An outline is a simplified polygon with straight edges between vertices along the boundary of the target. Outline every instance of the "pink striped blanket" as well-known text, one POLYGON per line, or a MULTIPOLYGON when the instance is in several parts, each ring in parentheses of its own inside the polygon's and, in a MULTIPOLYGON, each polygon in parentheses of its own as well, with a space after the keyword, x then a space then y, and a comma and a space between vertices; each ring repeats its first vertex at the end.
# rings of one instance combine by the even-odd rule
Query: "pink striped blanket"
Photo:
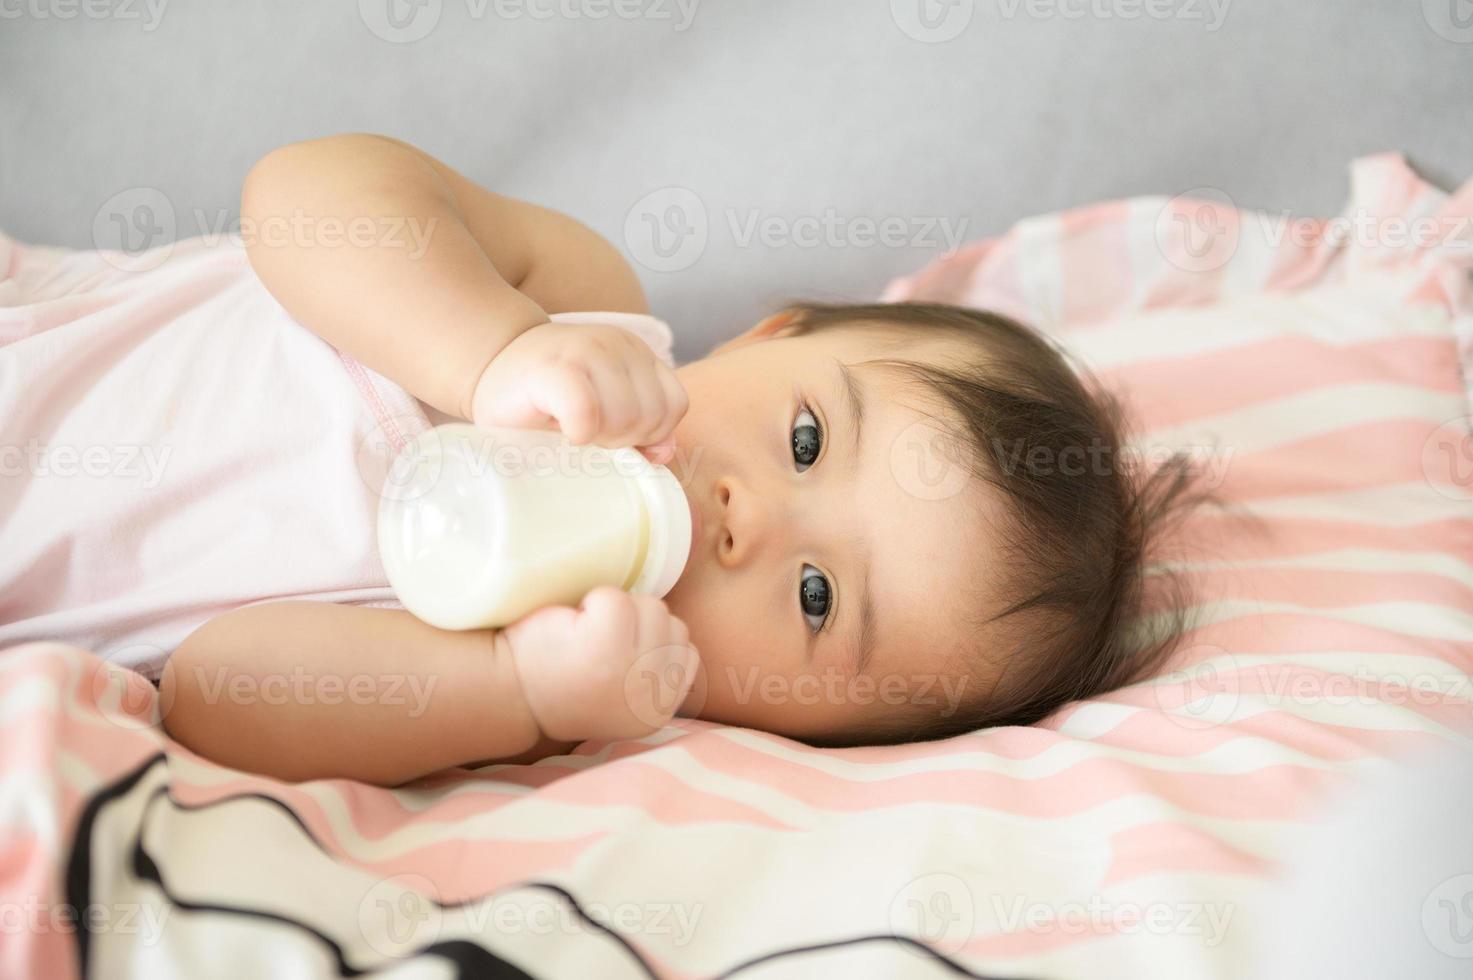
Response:
POLYGON ((932 744, 824 751, 758 732, 683 720, 636 742, 592 743, 534 765, 457 770, 393 791, 338 780, 289 785, 215 766, 170 742, 158 726, 153 687, 78 648, 40 642, 0 652, 0 976, 325 975, 754 978, 819 976, 1240 977, 1250 968, 1256 922, 1292 838, 1341 788, 1433 748, 1473 744, 1473 448, 1466 366, 1473 362, 1473 179, 1452 195, 1427 185, 1394 153, 1354 160, 1348 206, 1335 218, 1306 219, 1239 210, 1209 194, 1115 201, 1027 220, 890 285, 883 296, 982 305, 1040 325, 1128 398, 1143 454, 1181 447, 1201 455, 1222 496, 1254 515, 1254 531, 1222 512, 1201 511, 1184 527, 1182 565, 1198 585, 1197 625, 1163 677, 1062 710, 1039 727, 988 730, 932 744))

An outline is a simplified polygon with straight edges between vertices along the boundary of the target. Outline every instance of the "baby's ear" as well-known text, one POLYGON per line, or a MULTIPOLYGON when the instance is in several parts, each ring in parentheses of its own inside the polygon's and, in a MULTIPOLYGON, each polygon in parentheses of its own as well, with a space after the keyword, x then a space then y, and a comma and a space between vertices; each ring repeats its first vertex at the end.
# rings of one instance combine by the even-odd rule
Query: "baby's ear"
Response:
POLYGON ((799 314, 794 310, 783 310, 768 316, 739 335, 721 343, 709 353, 713 355, 744 346, 749 343, 787 336, 795 331, 799 314))
POLYGON ((743 333, 739 339, 752 341, 773 339, 790 335, 796 330, 799 315, 796 310, 783 310, 768 316, 743 333))
POLYGON ((790 335, 796 331, 799 318, 799 311, 791 309, 786 309, 773 314, 765 318, 748 331, 757 338, 768 339, 790 335))

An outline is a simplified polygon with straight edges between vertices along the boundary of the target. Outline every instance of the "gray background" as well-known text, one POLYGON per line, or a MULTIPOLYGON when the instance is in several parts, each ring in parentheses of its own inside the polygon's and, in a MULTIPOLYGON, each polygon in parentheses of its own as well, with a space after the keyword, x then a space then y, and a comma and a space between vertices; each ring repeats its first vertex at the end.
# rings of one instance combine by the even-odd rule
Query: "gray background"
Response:
POLYGON ((107 213, 146 200, 174 214, 173 237, 188 237, 235 218, 240 182, 253 161, 277 144, 341 131, 379 131, 415 143, 493 189, 559 208, 591 224, 635 258, 655 311, 674 325, 683 362, 791 297, 827 299, 872 297, 890 277, 915 270, 948 244, 926 221, 944 219, 970 239, 998 233, 1023 216, 1113 197, 1218 188, 1241 206, 1305 214, 1334 214, 1346 200, 1348 161, 1369 151, 1402 150, 1423 174, 1445 187, 1473 174, 1473 3, 1462 0, 1148 0, 684 0, 522 0, 374 0, 225 2, 82 0, 4 0, 0 5, 0 227, 23 241, 79 247, 128 246, 107 213), (792 237, 828 213, 838 222, 840 246, 806 245, 792 237), (869 244, 855 220, 900 221, 906 245, 869 244), (772 220, 776 238, 739 240, 752 218, 772 220), (668 260, 650 251, 652 228, 674 252, 668 260))

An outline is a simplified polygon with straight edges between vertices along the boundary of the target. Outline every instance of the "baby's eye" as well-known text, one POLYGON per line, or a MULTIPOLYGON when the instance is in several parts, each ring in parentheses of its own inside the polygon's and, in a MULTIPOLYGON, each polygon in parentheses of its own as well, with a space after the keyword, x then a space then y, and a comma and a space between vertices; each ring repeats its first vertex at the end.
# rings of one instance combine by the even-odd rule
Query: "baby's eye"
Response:
POLYGON ((792 431, 792 446, 794 459, 799 465, 799 472, 802 472, 817 459, 821 450, 823 437, 822 427, 807 407, 803 405, 795 419, 792 431))
POLYGON ((817 617, 817 623, 810 622, 810 627, 815 634, 823 627, 829 613, 830 601, 830 591, 828 582, 824 575, 812 566, 805 564, 800 582, 800 607, 806 617, 812 616, 817 617))

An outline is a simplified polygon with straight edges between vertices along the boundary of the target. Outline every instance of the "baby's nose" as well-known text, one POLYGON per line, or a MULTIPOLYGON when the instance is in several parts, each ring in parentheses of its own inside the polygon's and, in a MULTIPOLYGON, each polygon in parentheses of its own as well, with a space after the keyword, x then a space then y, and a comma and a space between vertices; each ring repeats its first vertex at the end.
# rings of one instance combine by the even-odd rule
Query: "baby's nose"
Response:
POLYGON ((718 526, 715 532, 717 558, 725 567, 737 567, 753 560, 770 539, 769 515, 770 509, 761 498, 734 478, 724 477, 716 482, 715 493, 717 504, 718 526))

